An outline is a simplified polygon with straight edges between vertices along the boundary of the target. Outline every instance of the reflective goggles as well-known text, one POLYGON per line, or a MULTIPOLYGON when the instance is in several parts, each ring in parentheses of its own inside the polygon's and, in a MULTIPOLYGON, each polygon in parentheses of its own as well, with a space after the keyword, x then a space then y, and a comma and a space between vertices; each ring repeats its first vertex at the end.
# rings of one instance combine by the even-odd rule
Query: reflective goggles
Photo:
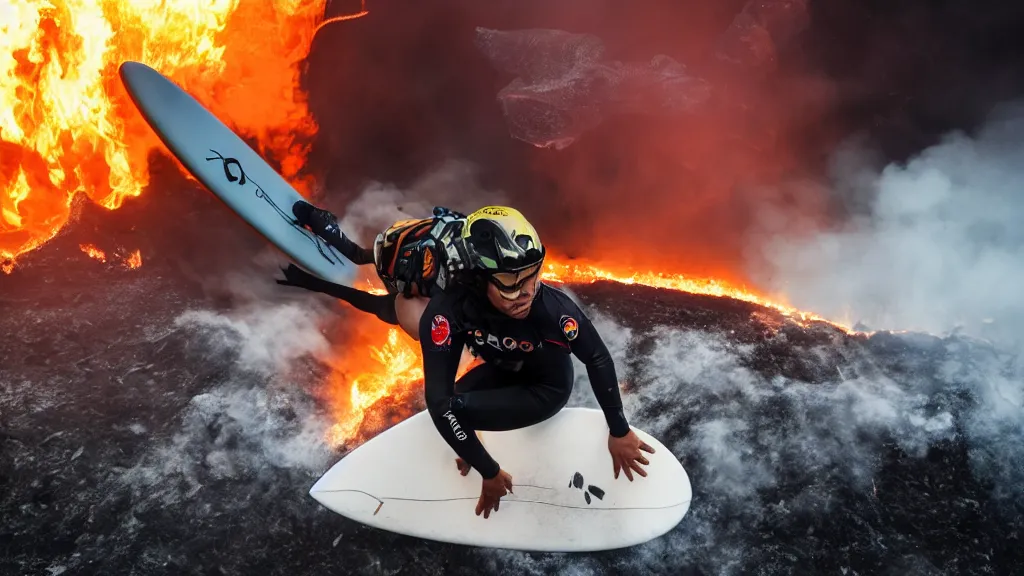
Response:
POLYGON ((522 291, 522 287, 540 272, 543 262, 542 261, 516 272, 496 272, 489 275, 489 281, 496 286, 501 297, 507 300, 514 300, 518 298, 522 291))

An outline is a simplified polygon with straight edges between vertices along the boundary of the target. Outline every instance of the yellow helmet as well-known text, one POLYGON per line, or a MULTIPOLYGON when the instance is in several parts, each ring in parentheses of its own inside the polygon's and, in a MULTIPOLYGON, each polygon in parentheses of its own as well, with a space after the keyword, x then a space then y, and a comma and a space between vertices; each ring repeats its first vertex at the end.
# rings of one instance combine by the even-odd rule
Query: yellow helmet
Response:
POLYGON ((486 273, 494 284, 505 292, 518 294, 520 286, 539 271, 546 251, 535 228, 517 209, 503 206, 485 206, 467 216, 461 236, 468 259, 468 268, 486 273))

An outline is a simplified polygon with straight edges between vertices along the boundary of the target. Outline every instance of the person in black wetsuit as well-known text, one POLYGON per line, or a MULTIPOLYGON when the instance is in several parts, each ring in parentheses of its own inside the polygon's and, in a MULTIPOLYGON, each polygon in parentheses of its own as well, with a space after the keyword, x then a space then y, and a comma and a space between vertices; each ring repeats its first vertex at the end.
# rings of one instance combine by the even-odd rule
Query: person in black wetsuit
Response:
POLYGON ((588 317, 563 291, 539 281, 546 252, 535 229, 518 211, 507 207, 488 206, 468 215, 450 241, 455 250, 447 250, 460 264, 448 268, 459 271, 443 290, 432 290, 418 321, 418 334, 423 356, 425 401, 436 428, 458 457, 456 463, 463 476, 475 468, 483 479, 475 514, 488 518, 491 511, 497 511, 501 497, 513 489, 512 477, 487 452, 475 432, 511 430, 530 426, 550 418, 564 407, 573 389, 574 371, 570 355, 576 355, 586 366, 591 385, 609 427, 608 445, 616 479, 621 469, 632 482, 632 472, 647 476, 641 465, 649 464, 642 452, 654 453, 630 428, 622 409, 615 367, 608 350, 588 317), (466 346, 484 361, 455 381, 462 352, 466 346))

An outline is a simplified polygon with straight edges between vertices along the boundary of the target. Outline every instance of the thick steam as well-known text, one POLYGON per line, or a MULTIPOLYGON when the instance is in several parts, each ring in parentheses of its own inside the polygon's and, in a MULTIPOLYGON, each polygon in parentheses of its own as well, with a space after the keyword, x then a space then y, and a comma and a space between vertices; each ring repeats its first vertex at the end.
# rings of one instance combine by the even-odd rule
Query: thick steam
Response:
MULTIPOLYGON (((322 333, 323 309, 309 297, 281 304, 244 304, 231 311, 194 310, 184 313, 175 322, 177 329, 189 331, 204 350, 203 355, 214 361, 230 360, 222 378, 194 397, 180 417, 178 428, 165 440, 158 441, 147 456, 124 476, 139 500, 141 510, 151 505, 169 505, 192 500, 205 484, 218 481, 270 480, 295 474, 310 481, 329 464, 334 453, 324 440, 331 421, 321 413, 309 389, 312 382, 313 359, 327 356, 331 346, 322 333)), ((225 507, 245 504, 224 502, 225 507)), ((245 499, 246 487, 238 497, 245 499)), ((269 281, 262 277, 251 282, 269 281)))
MULTIPOLYGON (((602 312, 587 310, 609 347, 624 387, 623 398, 630 423, 660 438, 686 468, 694 488, 693 506, 678 528, 611 561, 619 570, 666 573, 682 566, 713 566, 718 574, 741 574, 777 552, 761 550, 749 535, 776 530, 813 540, 816 525, 806 526, 806 520, 861 500, 888 501, 890 486, 882 483, 887 450, 898 449, 908 458, 927 460, 929 446, 958 440, 963 433, 977 480, 991 479, 996 497, 1013 497, 1023 479, 1010 462, 1019 461, 1023 439, 1018 428, 1010 432, 1010 421, 1024 417, 1019 405, 996 408, 994 403, 1007 366, 1000 358, 965 342, 916 341, 908 336, 902 346, 934 348, 946 358, 938 375, 884 369, 881 357, 850 356, 826 382, 812 383, 780 376, 768 377, 753 369, 756 348, 734 342, 723 333, 658 327, 644 333, 626 328, 602 312), (979 400, 978 404, 960 404, 949 397, 964 393, 979 400), (650 354, 637 354, 644 339, 654 342, 650 354), (956 421, 967 422, 963 432, 956 421)), ((513 567, 522 573, 541 574, 564 569, 583 574, 609 570, 585 558, 489 551, 481 552, 497 569, 513 567)), ((570 405, 596 406, 583 364, 575 361, 577 383, 570 405)), ((923 571, 939 569, 923 555, 903 559, 923 571)), ((819 352, 810 346, 801 352, 813 356, 819 352)))
MULTIPOLYGON (((1024 203, 1019 194, 1024 172, 1024 107, 1019 105, 1003 108, 975 137, 959 132, 947 135, 941 143, 925 150, 904 165, 891 164, 878 172, 863 167, 863 150, 847 151, 837 160, 836 195, 854 209, 854 216, 837 227, 801 236, 788 235, 780 227, 766 243, 763 251, 771 265, 770 286, 789 297, 794 305, 830 317, 860 322, 872 329, 906 329, 942 333, 961 328, 975 335, 1021 342, 1024 307, 1024 203)), ((792 229, 793 220, 784 218, 777 222, 792 229)))

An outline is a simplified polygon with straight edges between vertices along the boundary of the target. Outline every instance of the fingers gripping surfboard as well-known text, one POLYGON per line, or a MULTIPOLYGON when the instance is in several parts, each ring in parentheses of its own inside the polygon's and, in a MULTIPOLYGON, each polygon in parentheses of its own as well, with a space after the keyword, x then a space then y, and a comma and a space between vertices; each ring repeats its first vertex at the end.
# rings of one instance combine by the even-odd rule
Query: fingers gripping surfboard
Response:
POLYGON ((629 481, 622 472, 616 479, 608 446, 608 430, 602 411, 588 408, 566 408, 550 419, 530 427, 504 432, 481 432, 481 440, 499 465, 513 477, 513 493, 502 498, 499 508, 486 519, 474 513, 481 489, 481 477, 475 470, 462 477, 455 464, 456 453, 441 439, 428 413, 423 411, 360 445, 329 469, 310 489, 311 496, 327 508, 354 521, 396 533, 455 544, 533 551, 576 552, 616 549, 644 543, 674 529, 689 510, 692 494, 689 477, 672 451, 650 435, 634 427, 634 432, 655 450, 644 468, 648 475, 629 481))
POLYGON ((149 125, 171 152, 194 177, 275 246, 305 269, 323 279, 340 284, 352 285, 358 267, 321 239, 295 222, 291 206, 303 197, 290 185, 251 147, 195 99, 162 74, 145 64, 129 61, 121 64, 119 74, 133 102, 149 125))

